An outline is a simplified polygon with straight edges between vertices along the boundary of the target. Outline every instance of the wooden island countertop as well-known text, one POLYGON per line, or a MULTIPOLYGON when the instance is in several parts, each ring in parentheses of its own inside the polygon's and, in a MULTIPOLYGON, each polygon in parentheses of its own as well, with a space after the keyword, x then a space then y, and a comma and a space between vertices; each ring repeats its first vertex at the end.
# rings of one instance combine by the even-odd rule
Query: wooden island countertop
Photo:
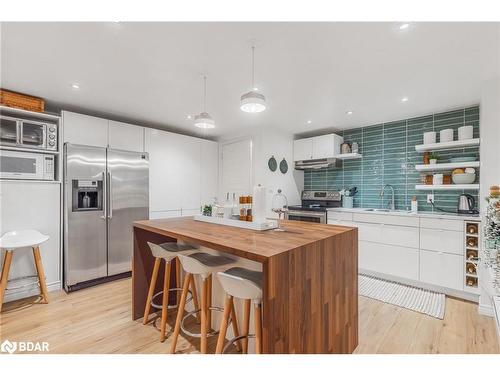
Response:
MULTIPOLYGON (((154 261, 146 241, 157 243, 180 240, 197 244, 216 250, 261 263, 264 276, 263 301, 263 353, 352 353, 358 344, 358 288, 357 284, 358 260, 358 239, 357 228, 293 221, 282 221, 282 227, 287 231, 256 231, 197 221, 190 217, 179 218, 136 221, 134 225, 133 290, 133 319, 139 319, 143 314, 152 268, 154 261)), ((156 289, 161 290, 160 279, 156 289)), ((175 283, 175 274, 170 282, 175 283)))

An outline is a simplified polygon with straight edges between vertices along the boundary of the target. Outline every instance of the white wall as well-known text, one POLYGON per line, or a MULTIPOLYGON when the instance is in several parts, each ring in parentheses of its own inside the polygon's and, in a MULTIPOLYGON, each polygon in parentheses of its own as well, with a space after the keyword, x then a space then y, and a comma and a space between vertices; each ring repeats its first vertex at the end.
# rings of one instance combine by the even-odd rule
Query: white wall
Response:
MULTIPOLYGON (((0 235, 13 230, 34 229, 51 237, 48 241, 40 245, 41 256, 49 291, 61 289, 61 259, 60 226, 60 191, 61 187, 60 183, 50 182, 4 181, 0 181, 0 235)), ((9 275, 9 280, 36 275, 33 257, 31 248, 15 249, 9 275)), ((7 290, 5 296, 5 302, 39 294, 39 289, 37 285, 30 285, 22 288, 7 290)), ((28 285, 32 280, 20 280, 17 285, 28 285)), ((3 262, 4 251, 1 251, 2 259, 0 263, 3 262)))
MULTIPOLYGON (((295 171, 293 163, 293 134, 274 129, 263 127, 251 129, 247 134, 242 134, 229 136, 219 140, 221 144, 248 137, 252 138, 253 150, 253 162, 252 185, 260 184, 266 187, 267 193, 266 203, 267 203, 269 217, 276 216, 271 212, 272 198, 280 188, 286 196, 290 205, 295 204, 300 204, 300 194, 303 188, 303 171, 295 171), (288 164, 288 172, 284 175, 278 170, 272 173, 268 167, 268 160, 273 154, 279 164, 284 157, 288 164)), ((226 192, 219 191, 219 199, 223 199, 226 192)))

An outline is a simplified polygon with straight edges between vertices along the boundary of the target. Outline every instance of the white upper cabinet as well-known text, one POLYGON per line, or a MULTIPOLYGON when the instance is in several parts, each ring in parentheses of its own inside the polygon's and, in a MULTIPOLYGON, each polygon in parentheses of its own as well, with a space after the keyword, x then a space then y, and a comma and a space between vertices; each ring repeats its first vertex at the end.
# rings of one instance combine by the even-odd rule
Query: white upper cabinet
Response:
POLYGON ((305 139, 294 140, 294 149, 293 151, 294 155, 294 161, 297 161, 313 159, 313 143, 312 138, 307 138, 305 139))
POLYGON ((336 134, 328 134, 326 135, 296 140, 294 142, 294 161, 317 159, 331 158, 340 153, 340 146, 344 138, 336 134))
POLYGON ((213 198, 218 196, 219 166, 219 146, 217 142, 206 140, 201 140, 201 204, 208 204, 212 203, 213 198))
POLYGON ((149 207, 150 211, 159 211, 182 210, 181 199, 182 192, 179 179, 180 178, 181 160, 180 153, 182 149, 178 141, 178 135, 153 129, 146 129, 146 134, 145 151, 149 153, 149 184, 150 188, 149 201, 149 207))
POLYGON ((178 141, 179 150, 178 148, 179 164, 181 167, 179 171, 179 178, 178 183, 181 190, 181 205, 183 212, 186 210, 199 210, 200 206, 201 196, 201 140, 197 138, 180 135, 178 141))
POLYGON ((149 153, 150 217, 185 216, 199 213, 202 204, 210 202, 217 195, 218 179, 218 143, 153 129, 145 129, 145 151, 149 153))
POLYGON ((64 142, 69 142, 69 143, 102 147, 107 147, 108 141, 108 120, 91 116, 65 111, 63 111, 63 129, 64 137, 63 135, 64 142))
POLYGON ((125 123, 113 121, 109 121, 108 144, 110 148, 129 151, 142 152, 144 151, 144 128, 142 127, 125 123))
POLYGON ((325 135, 311 138, 313 139, 313 159, 331 158, 340 153, 340 145, 343 141, 343 137, 339 136, 335 134, 329 134, 325 135))

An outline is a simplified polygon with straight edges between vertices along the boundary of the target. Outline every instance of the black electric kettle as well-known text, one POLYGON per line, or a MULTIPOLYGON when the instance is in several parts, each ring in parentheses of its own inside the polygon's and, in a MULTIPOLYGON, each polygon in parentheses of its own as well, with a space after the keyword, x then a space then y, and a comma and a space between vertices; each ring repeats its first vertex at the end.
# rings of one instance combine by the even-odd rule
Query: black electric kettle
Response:
POLYGON ((477 213, 477 210, 475 210, 475 201, 474 197, 469 194, 461 194, 458 199, 458 203, 457 212, 460 214, 473 214, 477 213))

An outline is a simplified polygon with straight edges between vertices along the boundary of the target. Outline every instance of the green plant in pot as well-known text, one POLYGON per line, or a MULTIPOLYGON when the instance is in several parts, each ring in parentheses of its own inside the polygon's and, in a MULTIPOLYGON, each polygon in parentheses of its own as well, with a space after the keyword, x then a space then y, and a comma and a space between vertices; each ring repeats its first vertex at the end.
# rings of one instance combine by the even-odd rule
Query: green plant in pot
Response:
POLYGON ((203 207, 202 214, 205 216, 212 216, 212 206, 210 205, 204 205, 203 207))
POLYGON ((436 153, 430 153, 429 156, 429 163, 432 164, 437 164, 438 158, 439 160, 439 155, 436 153))

